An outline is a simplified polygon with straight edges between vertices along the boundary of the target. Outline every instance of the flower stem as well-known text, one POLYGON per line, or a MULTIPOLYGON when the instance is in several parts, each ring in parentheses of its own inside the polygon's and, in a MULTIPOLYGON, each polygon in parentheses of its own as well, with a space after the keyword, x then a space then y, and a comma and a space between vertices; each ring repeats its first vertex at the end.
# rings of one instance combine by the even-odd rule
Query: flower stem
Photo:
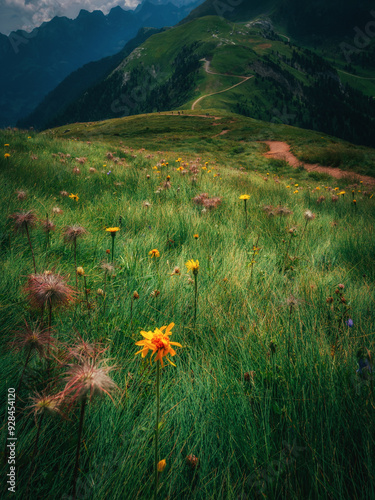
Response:
POLYGON ((291 234, 284 259, 282 271, 282 274, 284 274, 285 269, 288 256, 290 247, 291 245, 292 238, 292 234, 291 234))
POLYGON ((29 361, 32 350, 32 348, 31 346, 28 352, 24 367, 22 372, 21 377, 16 390, 16 392, 17 394, 21 386, 24 374, 29 361))
POLYGON ((194 310, 194 319, 193 326, 195 327, 197 315, 197 305, 198 291, 197 276, 195 273, 194 277, 195 293, 194 310))
POLYGON ((133 311, 133 304, 134 300, 132 297, 130 307, 130 328, 132 328, 133 311))
POLYGON ((301 235, 301 238, 300 238, 298 246, 296 250, 296 256, 298 256, 299 248, 300 248, 303 237, 306 231, 307 226, 309 221, 307 220, 306 220, 304 228, 301 235))
POLYGON ((157 363, 156 384, 156 404, 157 408, 156 414, 155 437, 155 457, 154 472, 155 476, 154 481, 154 500, 158 499, 157 498, 158 490, 158 481, 159 477, 157 468, 158 464, 158 445, 159 429, 160 407, 160 362, 158 359, 157 363))
POLYGON ((244 202, 245 218, 245 225, 246 229, 248 227, 247 212, 247 201, 245 198, 244 202))
POLYGON ((89 311, 90 307, 88 297, 88 291, 87 286, 86 277, 84 274, 83 278, 84 276, 84 285, 85 293, 87 308, 89 311))
POLYGON ((46 252, 50 245, 50 240, 49 235, 50 237, 50 232, 48 228, 49 227, 49 223, 48 212, 46 215, 47 227, 46 236, 47 234, 46 239, 46 252))
POLYGON ((76 457, 73 478, 73 492, 72 494, 73 500, 77 499, 76 498, 76 486, 78 473, 79 461, 80 450, 82 431, 83 427, 84 417, 86 402, 86 395, 82 400, 81 406, 80 417, 78 436, 77 448, 76 451, 76 457))
POLYGON ((41 425, 43 421, 45 413, 43 412, 39 420, 38 428, 34 446, 33 453, 31 460, 31 464, 32 468, 27 485, 26 492, 26 497, 29 495, 27 495, 29 488, 30 484, 35 471, 35 467, 33 465, 36 454, 37 454, 38 444, 39 439, 40 435, 41 425))
POLYGON ((74 240, 74 254, 75 270, 76 288, 77 292, 78 290, 78 282, 77 265, 77 248, 76 237, 74 240))
POLYGON ((41 424, 42 424, 45 413, 43 412, 39 420, 39 421, 36 438, 35 441, 31 462, 32 464, 34 460, 37 452, 38 447, 39 435, 40 437, 41 424))
POLYGON ((48 302, 49 313, 48 320, 48 341, 47 360, 47 366, 48 378, 50 375, 50 362, 51 364, 50 355, 50 341, 51 337, 52 317, 52 303, 50 299, 48 302))
POLYGON ((107 278, 107 272, 105 272, 104 279, 103 302, 103 314, 105 314, 106 308, 106 296, 107 278))
POLYGON ((114 253, 115 237, 116 233, 111 233, 112 239, 112 248, 111 261, 113 264, 114 258, 114 253))
POLYGON ((25 228, 28 240, 32 255, 34 269, 35 275, 36 273, 36 266, 34 253, 30 237, 28 226, 29 225, 25 224, 25 228))

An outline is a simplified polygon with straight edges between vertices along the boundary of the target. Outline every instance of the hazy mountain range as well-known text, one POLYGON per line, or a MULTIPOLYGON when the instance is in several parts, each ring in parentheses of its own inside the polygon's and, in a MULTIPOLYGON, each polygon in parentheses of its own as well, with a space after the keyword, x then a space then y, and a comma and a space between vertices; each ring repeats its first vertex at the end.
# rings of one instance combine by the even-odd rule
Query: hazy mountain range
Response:
POLYGON ((3 69, 0 76, 0 126, 14 125, 18 119, 27 115, 32 111, 48 92, 55 88, 65 77, 85 64, 117 53, 122 50, 126 43, 137 35, 138 30, 142 27, 151 27, 158 28, 175 25, 187 15, 191 9, 200 4, 201 0, 190 1, 178 0, 168 1, 146 0, 133 11, 125 10, 119 7, 113 8, 106 16, 100 11, 89 12, 82 9, 77 18, 72 20, 65 17, 56 17, 29 33, 19 30, 7 36, 0 34, 0 61, 3 69))

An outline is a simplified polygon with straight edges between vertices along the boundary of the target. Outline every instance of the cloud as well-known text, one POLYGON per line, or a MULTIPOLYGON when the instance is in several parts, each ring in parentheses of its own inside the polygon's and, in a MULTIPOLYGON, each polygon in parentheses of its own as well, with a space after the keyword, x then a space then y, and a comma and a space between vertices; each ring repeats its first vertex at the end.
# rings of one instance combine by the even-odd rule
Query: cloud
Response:
POLYGON ((64 16, 74 19, 78 15, 80 10, 84 9, 89 11, 100 10, 107 14, 113 7, 118 6, 129 9, 134 9, 142 0, 57 0, 0 0, 0 9, 2 13, 0 20, 0 32, 4 34, 8 34, 12 31, 19 29, 30 31, 44 22, 51 20, 54 16, 64 16))

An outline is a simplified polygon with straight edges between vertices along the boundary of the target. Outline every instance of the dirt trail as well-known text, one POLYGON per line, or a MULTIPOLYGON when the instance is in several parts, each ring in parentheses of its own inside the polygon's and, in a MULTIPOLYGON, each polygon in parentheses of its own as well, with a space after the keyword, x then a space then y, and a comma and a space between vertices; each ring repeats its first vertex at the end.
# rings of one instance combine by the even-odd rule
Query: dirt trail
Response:
POLYGON ((301 165, 308 171, 314 171, 324 173, 338 179, 345 178, 349 180, 355 179, 374 186, 375 184, 375 178, 368 176, 362 175, 352 172, 342 170, 338 168, 328 167, 322 166, 318 164, 309 164, 302 162, 296 158, 290 150, 290 147, 287 143, 279 141, 259 141, 268 145, 269 151, 263 154, 265 157, 279 159, 287 161, 292 167, 296 168, 301 165))
POLYGON ((205 63, 204 68, 207 73, 210 74, 221 76, 228 76, 241 78, 240 82, 224 90, 212 93, 202 96, 195 101, 192 105, 191 109, 194 110, 196 105, 202 100, 208 97, 226 92, 244 83, 250 79, 254 77, 254 75, 249 76, 249 77, 238 75, 233 75, 216 73, 212 71, 209 69, 210 65, 210 61, 205 60, 205 63))

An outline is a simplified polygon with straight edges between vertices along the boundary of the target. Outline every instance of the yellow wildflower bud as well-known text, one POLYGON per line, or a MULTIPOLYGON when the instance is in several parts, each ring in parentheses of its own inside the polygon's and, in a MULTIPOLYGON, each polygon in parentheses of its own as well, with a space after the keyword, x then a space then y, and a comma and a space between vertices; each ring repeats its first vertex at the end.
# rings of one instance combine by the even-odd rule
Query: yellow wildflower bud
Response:
POLYGON ((163 472, 166 466, 166 460, 164 459, 160 461, 159 461, 157 465, 157 470, 159 473, 163 472))

